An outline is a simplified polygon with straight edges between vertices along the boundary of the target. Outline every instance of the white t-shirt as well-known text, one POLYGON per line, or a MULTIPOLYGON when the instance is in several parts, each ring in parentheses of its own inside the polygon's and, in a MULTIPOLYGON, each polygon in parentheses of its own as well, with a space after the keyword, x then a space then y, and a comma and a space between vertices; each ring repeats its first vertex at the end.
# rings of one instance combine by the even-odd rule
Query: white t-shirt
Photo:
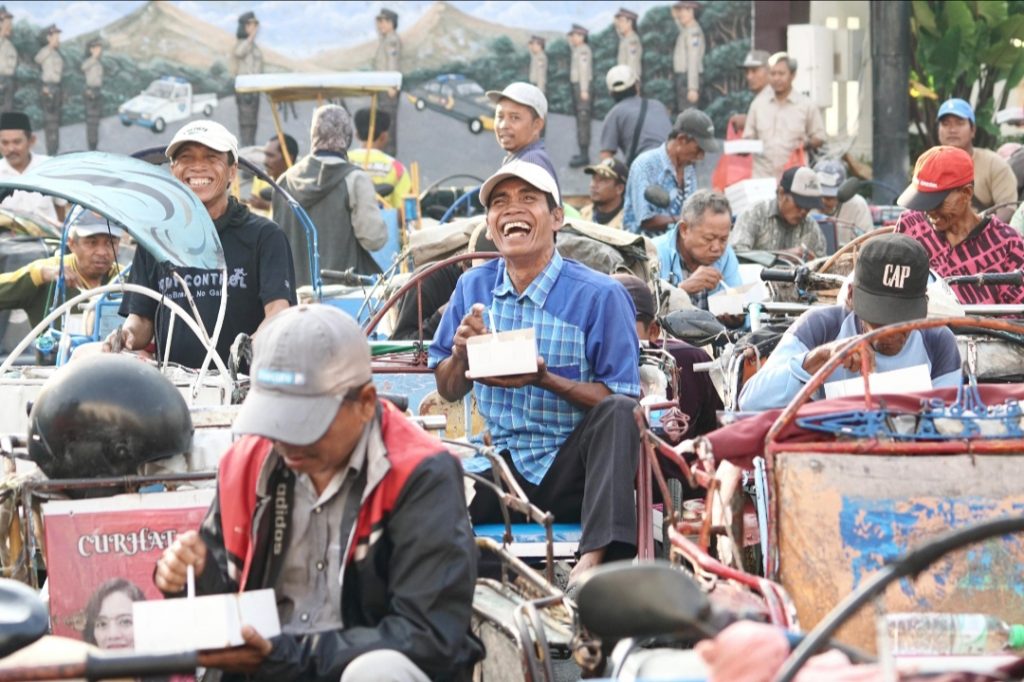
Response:
MULTIPOLYGON (((42 215, 55 223, 59 224, 55 205, 66 205, 66 200, 58 199, 35 192, 28 192, 20 190, 15 190, 12 195, 5 198, 0 204, 1 206, 25 213, 42 215)), ((23 174, 11 167, 6 159, 1 159, 0 164, 0 178, 18 177, 23 174)), ((34 169, 51 157, 45 155, 32 153, 29 162, 24 172, 34 169)))

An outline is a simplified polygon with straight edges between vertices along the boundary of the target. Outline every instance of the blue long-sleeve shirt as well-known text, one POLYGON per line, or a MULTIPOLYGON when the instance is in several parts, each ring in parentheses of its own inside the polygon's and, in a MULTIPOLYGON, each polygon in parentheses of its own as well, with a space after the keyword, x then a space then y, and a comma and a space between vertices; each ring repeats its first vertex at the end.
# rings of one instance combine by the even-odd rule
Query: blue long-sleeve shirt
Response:
MULTIPOLYGON (((784 407, 791 401, 810 379, 811 375, 803 369, 803 363, 808 353, 816 347, 837 340, 859 336, 857 316, 842 305, 811 309, 803 314, 785 334, 762 368, 743 386, 739 401, 740 410, 757 411, 784 407)), ((875 353, 876 372, 884 372, 924 364, 929 367, 934 388, 957 386, 962 364, 954 336, 947 327, 912 331, 900 352, 891 356, 875 353)), ((827 381, 838 381, 861 376, 839 366, 827 381)), ((820 398, 824 392, 819 390, 814 399, 820 398)))
MULTIPOLYGON (((660 276, 676 287, 692 274, 683 261, 677 248, 678 224, 666 233, 653 239, 659 257, 660 265, 660 276)), ((722 278, 716 287, 710 290, 705 290, 690 296, 693 303, 704 310, 708 309, 707 297, 728 288, 742 285, 737 256, 731 246, 727 246, 723 254, 712 266, 722 274, 722 278)))

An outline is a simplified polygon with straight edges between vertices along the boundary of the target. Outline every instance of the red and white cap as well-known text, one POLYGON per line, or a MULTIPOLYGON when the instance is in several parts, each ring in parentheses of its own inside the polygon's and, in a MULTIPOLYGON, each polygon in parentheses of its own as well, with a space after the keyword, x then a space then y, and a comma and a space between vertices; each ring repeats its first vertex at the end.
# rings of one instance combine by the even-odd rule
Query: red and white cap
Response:
POLYGON ((929 211, 939 207, 951 191, 970 184, 974 181, 974 167, 971 155, 962 149, 950 146, 936 146, 925 151, 917 160, 910 185, 900 196, 897 202, 900 206, 919 211, 929 211))

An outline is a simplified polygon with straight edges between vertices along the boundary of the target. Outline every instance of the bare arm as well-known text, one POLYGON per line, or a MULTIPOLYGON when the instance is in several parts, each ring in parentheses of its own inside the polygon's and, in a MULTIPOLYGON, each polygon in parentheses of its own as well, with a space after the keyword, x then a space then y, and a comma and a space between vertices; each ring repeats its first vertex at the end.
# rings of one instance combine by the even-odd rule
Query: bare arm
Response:
POLYGON ((652 216, 641 222, 640 229, 654 231, 661 231, 668 228, 677 221, 677 217, 669 215, 660 214, 658 215, 652 216))
POLYGON ((127 319, 115 333, 120 333, 120 340, 115 340, 109 337, 103 343, 104 353, 122 349, 129 350, 140 350, 145 348, 152 342, 154 334, 154 324, 152 319, 143 317, 133 313, 128 315, 127 319))
POLYGON ((468 358, 466 348, 466 343, 469 337, 487 333, 483 318, 484 305, 476 303, 462 319, 457 329, 453 339, 451 356, 440 362, 435 369, 435 379, 439 394, 445 399, 451 401, 459 400, 471 390, 473 382, 465 376, 468 369, 468 358))
POLYGON ((272 301, 271 301, 264 306, 265 320, 269 319, 275 315, 290 307, 290 302, 285 299, 277 299, 272 301))
POLYGON ((577 407, 587 410, 595 406, 612 392, 603 383, 595 382, 578 382, 547 372, 546 368, 536 385, 557 395, 577 407))

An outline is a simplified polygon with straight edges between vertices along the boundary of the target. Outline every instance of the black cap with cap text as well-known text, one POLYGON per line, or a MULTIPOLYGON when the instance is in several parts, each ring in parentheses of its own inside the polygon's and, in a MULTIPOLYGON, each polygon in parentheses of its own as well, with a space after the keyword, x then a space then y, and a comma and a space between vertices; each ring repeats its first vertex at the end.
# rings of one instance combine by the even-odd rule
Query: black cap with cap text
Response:
POLYGON ((924 247, 914 239, 906 235, 893 233, 878 236, 866 241, 859 253, 855 268, 853 287, 853 310, 859 318, 874 325, 882 325, 925 318, 927 314, 927 288, 929 276, 929 257, 924 247))

